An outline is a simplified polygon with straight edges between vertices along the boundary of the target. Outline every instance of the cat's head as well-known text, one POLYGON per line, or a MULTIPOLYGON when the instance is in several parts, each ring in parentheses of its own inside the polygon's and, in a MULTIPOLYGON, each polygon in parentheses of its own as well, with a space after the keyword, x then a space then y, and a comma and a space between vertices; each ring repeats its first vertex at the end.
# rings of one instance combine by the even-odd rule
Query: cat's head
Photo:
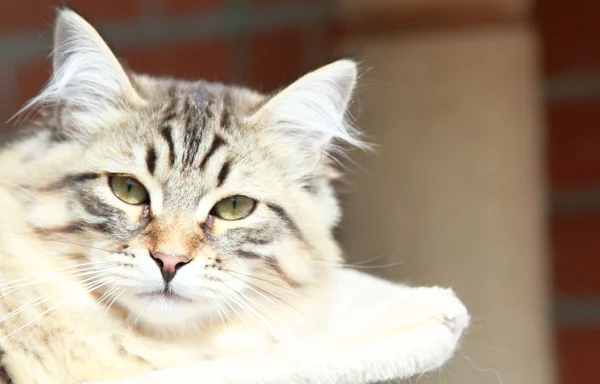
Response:
POLYGON ((23 219, 34 235, 45 240, 49 251, 99 272, 87 284, 116 298, 114 303, 144 321, 163 325, 217 314, 211 303, 243 307, 241 295, 253 296, 255 301, 273 300, 267 294, 281 286, 295 291, 319 282, 328 266, 341 256, 332 234, 341 214, 330 183, 337 176, 331 159, 342 143, 363 146, 346 119, 346 110, 356 82, 357 70, 354 62, 344 59, 314 71, 274 95, 265 96, 247 89, 200 81, 191 82, 145 76, 126 71, 94 28, 71 10, 60 10, 56 21, 52 77, 46 87, 24 109, 37 114, 31 125, 37 132, 7 148, 3 160, 24 206, 23 219))

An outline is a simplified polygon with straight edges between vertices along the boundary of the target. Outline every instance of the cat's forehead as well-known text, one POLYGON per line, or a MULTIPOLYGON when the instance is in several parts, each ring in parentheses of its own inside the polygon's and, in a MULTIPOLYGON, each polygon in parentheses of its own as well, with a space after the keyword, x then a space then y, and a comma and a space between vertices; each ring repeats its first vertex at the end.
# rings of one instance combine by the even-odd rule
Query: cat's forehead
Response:
POLYGON ((203 195, 231 180, 232 175, 246 173, 253 169, 260 168, 263 157, 255 151, 249 151, 252 146, 255 133, 244 125, 244 118, 263 102, 265 96, 240 88, 230 87, 219 84, 200 82, 189 83, 149 80, 144 85, 143 91, 150 101, 148 108, 140 113, 140 121, 135 123, 131 128, 137 136, 135 152, 136 162, 143 172, 150 175, 154 184, 162 189, 166 209, 185 209, 184 205, 194 206, 203 195))
POLYGON ((185 167, 197 165, 196 152, 216 139, 219 144, 226 136, 232 143, 246 140, 255 133, 245 126, 244 121, 265 102, 266 97, 248 89, 201 81, 189 82, 166 79, 157 79, 139 75, 136 79, 137 89, 148 102, 145 107, 135 115, 129 130, 143 142, 157 140, 166 142, 177 165, 185 167))
POLYGON ((248 114, 257 109, 265 100, 265 96, 247 88, 203 81, 195 81, 191 82, 178 80, 152 78, 147 76, 135 76, 135 81, 137 90, 149 101, 150 109, 163 113, 167 119, 177 118, 182 119, 191 118, 199 114, 208 119, 215 117, 213 111, 218 110, 225 110, 232 114, 241 115, 248 114))

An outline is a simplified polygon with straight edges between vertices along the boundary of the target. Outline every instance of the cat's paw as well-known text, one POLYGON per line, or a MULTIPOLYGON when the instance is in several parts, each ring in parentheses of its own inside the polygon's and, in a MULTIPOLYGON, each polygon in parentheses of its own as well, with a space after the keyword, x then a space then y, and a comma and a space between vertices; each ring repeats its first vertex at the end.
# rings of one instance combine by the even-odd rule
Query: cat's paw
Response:
POLYGON ((446 362, 454 353, 459 345, 460 339, 470 322, 470 317, 466 308, 451 289, 445 289, 437 287, 430 288, 413 288, 407 296, 394 311, 393 317, 394 327, 401 332, 403 341, 409 345, 414 355, 414 364, 419 367, 417 371, 425 371, 438 368, 446 362))
POLYGON ((439 323, 447 328, 454 337, 454 338, 459 339, 467 328, 470 322, 470 317, 466 308, 451 289, 447 289, 436 287, 431 288, 422 288, 422 291, 417 293, 417 298, 423 311, 435 322, 439 323))
POLYGON ((397 325, 405 327, 413 327, 425 325, 432 323, 443 326, 455 336, 460 337, 462 333, 469 325, 470 318, 466 308, 451 289, 436 287, 420 287, 410 289, 410 293, 405 296, 398 304, 393 313, 397 325))

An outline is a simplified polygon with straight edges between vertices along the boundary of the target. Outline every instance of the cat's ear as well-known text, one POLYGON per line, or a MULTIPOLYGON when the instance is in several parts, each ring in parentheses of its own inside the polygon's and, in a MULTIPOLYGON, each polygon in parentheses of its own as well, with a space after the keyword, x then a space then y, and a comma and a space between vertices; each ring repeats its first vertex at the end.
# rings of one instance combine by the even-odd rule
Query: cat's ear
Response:
POLYGON ((344 143, 363 148, 369 146, 360 139, 358 131, 353 128, 348 118, 348 108, 357 80, 357 65, 352 60, 340 60, 309 73, 275 95, 262 106, 253 116, 271 137, 275 136, 278 141, 277 147, 298 148, 308 157, 317 158, 322 154, 340 149, 339 143, 344 143))
POLYGON ((125 105, 134 105, 141 101, 126 72, 101 36, 87 21, 70 9, 60 9, 57 13, 54 30, 53 57, 53 69, 51 78, 45 87, 25 108, 32 107, 42 109, 53 108, 60 116, 61 124, 67 124, 69 130, 91 129, 95 125, 102 125, 102 118, 108 110, 125 105))

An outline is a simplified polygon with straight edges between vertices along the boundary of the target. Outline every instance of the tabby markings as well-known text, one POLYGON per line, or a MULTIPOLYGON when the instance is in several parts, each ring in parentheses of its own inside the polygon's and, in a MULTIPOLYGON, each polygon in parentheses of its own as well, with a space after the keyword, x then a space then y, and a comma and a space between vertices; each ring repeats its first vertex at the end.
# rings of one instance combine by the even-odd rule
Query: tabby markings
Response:
POLYGON ((208 161, 211 157, 217 150, 217 149, 225 144, 225 143, 224 139, 220 136, 215 134, 213 141, 207 153, 200 164, 199 169, 204 170, 208 161))
POLYGON ((151 175, 154 175, 155 169, 156 167, 157 155, 155 150, 154 147, 150 147, 147 151, 146 158, 146 165, 148 170, 151 175))
POLYGON ((222 166, 220 171, 218 175, 217 186, 218 187, 219 187, 223 184, 227 177, 230 171, 231 164, 230 161, 226 161, 222 166))
POLYGON ((171 127, 167 125, 161 129, 161 135, 164 139, 166 142, 168 146, 168 158, 169 164, 172 168, 173 166, 175 161, 175 157, 174 140, 173 140, 171 127))

